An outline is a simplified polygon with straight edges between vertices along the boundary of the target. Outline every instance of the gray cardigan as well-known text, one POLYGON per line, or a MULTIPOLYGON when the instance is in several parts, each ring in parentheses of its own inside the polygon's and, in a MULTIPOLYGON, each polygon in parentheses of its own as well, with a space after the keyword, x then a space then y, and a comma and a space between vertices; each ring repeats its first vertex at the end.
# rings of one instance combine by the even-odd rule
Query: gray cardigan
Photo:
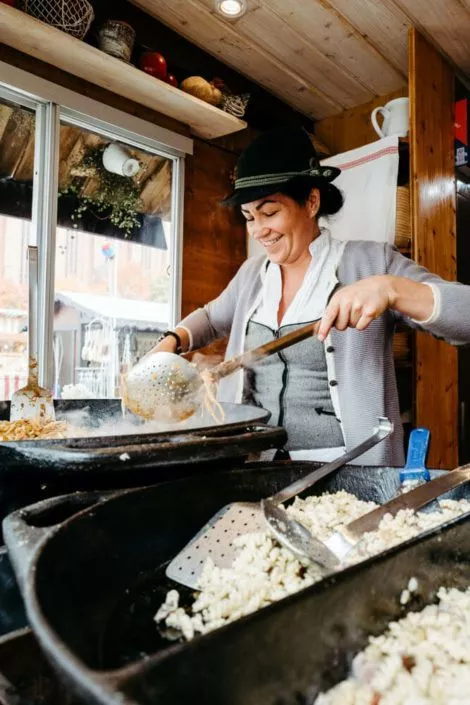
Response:
MULTIPOLYGON (((393 333, 397 320, 402 320, 411 327, 424 330, 455 345, 470 343, 470 287, 458 283, 445 281, 402 255, 394 247, 381 243, 358 241, 348 241, 345 246, 336 274, 340 285, 346 285, 370 276, 388 274, 406 277, 415 281, 433 283, 439 288, 441 303, 439 313, 432 323, 421 325, 389 309, 363 332, 350 328, 343 332, 333 329, 325 342, 329 379, 333 402, 339 411, 346 446, 349 450, 370 435, 380 416, 387 416, 394 424, 395 430, 392 436, 357 459, 357 463, 401 466, 404 462, 403 438, 392 350, 393 333)), ((230 357, 243 351, 246 325, 260 294, 267 258, 259 256, 247 259, 220 296, 188 316, 180 323, 192 333, 193 348, 200 348, 219 338, 229 336, 226 356, 230 357)), ((243 373, 235 373, 219 383, 219 399, 228 402, 241 402, 243 389, 243 373)))

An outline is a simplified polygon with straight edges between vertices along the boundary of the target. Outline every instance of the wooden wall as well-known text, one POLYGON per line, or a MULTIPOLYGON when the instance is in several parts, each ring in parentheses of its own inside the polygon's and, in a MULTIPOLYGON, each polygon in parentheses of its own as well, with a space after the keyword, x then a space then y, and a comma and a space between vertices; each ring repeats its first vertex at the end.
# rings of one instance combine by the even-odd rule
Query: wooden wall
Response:
MULTIPOLYGON (((414 246, 413 259, 448 280, 456 280, 456 233, 454 144, 453 129, 454 121, 453 100, 454 78, 453 71, 446 61, 418 31, 411 29, 409 37, 409 59, 411 119, 410 124, 410 142, 413 242, 414 246)), ((431 429, 431 443, 428 463, 430 467, 454 468, 458 463, 458 358, 456 349, 425 334, 417 334, 415 350, 416 380, 416 423, 431 429)))
POLYGON ((240 214, 235 209, 222 206, 220 202, 230 191, 230 176, 237 159, 238 154, 199 140, 194 141, 194 156, 187 160, 185 198, 183 271, 184 293, 183 316, 217 296, 233 276, 246 257, 245 226, 240 214))

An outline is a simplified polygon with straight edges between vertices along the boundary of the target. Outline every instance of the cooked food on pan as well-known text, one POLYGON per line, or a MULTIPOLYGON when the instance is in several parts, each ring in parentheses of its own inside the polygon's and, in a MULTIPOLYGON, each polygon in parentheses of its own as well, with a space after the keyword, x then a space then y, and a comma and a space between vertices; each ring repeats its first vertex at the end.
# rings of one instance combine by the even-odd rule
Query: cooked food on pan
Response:
POLYGON ((351 676, 317 698, 314 705, 463 705, 470 701, 470 622, 468 617, 470 610, 470 588, 465 591, 441 588, 438 592, 439 603, 426 606, 421 612, 411 612, 401 620, 391 623, 384 635, 369 638, 369 645, 353 659, 351 676))
MULTIPOLYGON (((281 599, 322 579, 322 572, 318 565, 304 563, 281 545, 267 532, 245 534, 237 538, 239 552, 230 568, 217 568, 209 558, 206 562, 199 582, 200 591, 189 609, 180 606, 180 594, 175 590, 171 590, 155 616, 156 622, 165 624, 175 636, 190 640, 197 633, 206 633, 281 599)), ((470 510, 470 500, 444 500, 439 501, 440 511, 415 513, 409 509, 402 510, 395 516, 385 515, 378 530, 365 535, 362 541, 347 557, 347 564, 356 563, 432 528, 470 510)), ((344 490, 333 494, 327 494, 295 500, 287 509, 288 513, 303 524, 320 540, 326 540, 333 531, 377 507, 375 503, 362 501, 344 490)))
POLYGON ((15 421, 0 421, 0 441, 13 441, 39 439, 46 439, 67 438, 68 423, 64 421, 52 421, 45 424, 32 420, 22 419, 15 421))

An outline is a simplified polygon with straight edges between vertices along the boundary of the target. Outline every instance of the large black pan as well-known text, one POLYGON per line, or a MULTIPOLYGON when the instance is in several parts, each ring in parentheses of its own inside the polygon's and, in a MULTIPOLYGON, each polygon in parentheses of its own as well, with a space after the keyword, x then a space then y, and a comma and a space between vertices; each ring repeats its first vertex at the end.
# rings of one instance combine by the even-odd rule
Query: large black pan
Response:
MULTIPOLYGON (((367 634, 383 630, 388 620, 400 614, 399 594, 413 574, 420 580, 420 604, 432 600, 439 585, 467 585, 470 581, 470 526, 467 516, 355 567, 235 623, 186 644, 170 644, 161 639, 152 618, 170 584, 163 577, 164 566, 218 508, 234 500, 256 500, 275 491, 312 469, 311 463, 275 464, 197 478, 189 478, 155 487, 126 491, 95 504, 99 497, 77 496, 46 502, 9 517, 3 524, 8 548, 24 596, 30 623, 48 657, 84 702, 105 705, 174 705, 186 702, 225 705, 275 705, 311 702, 313 695, 345 675, 353 654, 364 645, 367 634), (78 508, 93 505, 68 519, 78 508)), ((394 495, 399 485, 397 469, 348 467, 315 487, 316 492, 346 488, 364 499, 383 501, 394 495)))
MULTIPOLYGON (((140 426, 136 425, 136 432, 125 435, 92 436, 78 439, 0 442, 0 521, 15 509, 45 498, 74 491, 142 486, 180 477, 217 471, 232 466, 243 458, 267 449, 283 447, 287 437, 284 429, 267 425, 270 414, 267 410, 253 406, 225 404, 225 423, 218 425, 195 425, 191 428, 155 433, 139 433, 140 426)), ((115 418, 117 431, 121 417, 119 401, 107 405, 105 400, 92 400, 89 424, 115 418)), ((80 403, 70 404, 58 403, 58 414, 80 408, 80 403)))

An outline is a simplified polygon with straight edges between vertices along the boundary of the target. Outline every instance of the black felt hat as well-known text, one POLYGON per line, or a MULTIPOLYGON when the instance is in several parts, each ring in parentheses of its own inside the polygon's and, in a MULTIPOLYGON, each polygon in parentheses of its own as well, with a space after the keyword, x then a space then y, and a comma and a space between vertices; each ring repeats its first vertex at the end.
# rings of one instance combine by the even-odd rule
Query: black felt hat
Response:
POLYGON ((284 127, 266 132, 257 137, 242 153, 237 163, 234 190, 222 203, 226 205, 239 205, 263 198, 282 189, 288 183, 298 179, 311 179, 313 188, 320 178, 330 183, 341 173, 340 169, 330 166, 321 166, 315 149, 306 131, 301 128, 284 127))

